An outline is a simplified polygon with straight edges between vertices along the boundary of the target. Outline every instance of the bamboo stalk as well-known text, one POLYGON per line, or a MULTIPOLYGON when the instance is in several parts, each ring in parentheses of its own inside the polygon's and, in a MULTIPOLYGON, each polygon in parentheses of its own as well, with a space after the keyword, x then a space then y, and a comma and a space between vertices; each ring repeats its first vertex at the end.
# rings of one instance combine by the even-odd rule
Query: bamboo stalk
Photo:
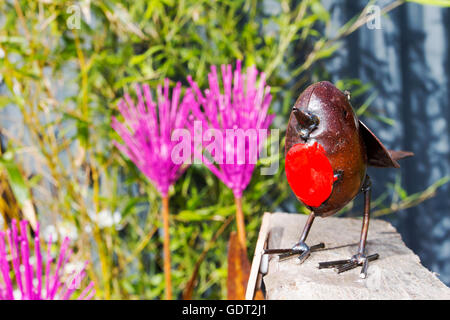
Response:
POLYGON ((166 296, 166 300, 172 300, 172 295, 171 272, 171 260, 170 245, 169 222, 169 196, 162 196, 162 206, 163 226, 164 236, 163 240, 164 258, 164 272, 165 278, 166 296))
POLYGON ((104 295, 104 300, 109 300, 111 299, 110 276, 108 264, 108 257, 106 245, 102 237, 100 229, 97 223, 95 223, 93 235, 97 245, 99 246, 99 250, 98 250, 102 275, 104 295))
POLYGON ((242 248, 247 252, 246 247, 246 238, 245 225, 245 221, 243 212, 242 207, 242 198, 240 197, 236 197, 235 195, 236 215, 236 220, 237 226, 238 238, 240 242, 242 248))

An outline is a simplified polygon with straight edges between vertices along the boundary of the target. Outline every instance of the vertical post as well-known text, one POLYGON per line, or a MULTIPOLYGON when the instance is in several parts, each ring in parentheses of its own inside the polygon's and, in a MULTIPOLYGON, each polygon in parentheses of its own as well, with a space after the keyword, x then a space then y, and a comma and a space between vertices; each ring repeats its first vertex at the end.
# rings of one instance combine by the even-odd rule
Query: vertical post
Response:
POLYGON ((162 199, 162 205, 163 227, 164 236, 163 241, 164 263, 165 286, 166 292, 166 299, 171 301, 172 297, 171 272, 171 260, 170 245, 169 222, 169 196, 165 195, 162 199))

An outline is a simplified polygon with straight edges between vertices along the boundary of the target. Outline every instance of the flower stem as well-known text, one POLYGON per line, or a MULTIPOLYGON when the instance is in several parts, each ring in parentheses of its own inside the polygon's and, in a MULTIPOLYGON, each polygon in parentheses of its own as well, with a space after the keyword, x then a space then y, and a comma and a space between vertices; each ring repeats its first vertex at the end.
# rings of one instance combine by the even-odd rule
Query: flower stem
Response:
POLYGON ((244 216, 242 208, 242 198, 240 197, 235 196, 236 214, 237 230, 238 234, 238 238, 240 242, 241 246, 244 250, 246 252, 247 252, 246 247, 246 240, 245 223, 244 216))
POLYGON ((170 245, 169 222, 169 196, 167 195, 162 197, 162 207, 163 225, 164 237, 163 241, 164 253, 164 273, 165 277, 166 297, 167 301, 172 299, 171 268, 171 260, 170 245))

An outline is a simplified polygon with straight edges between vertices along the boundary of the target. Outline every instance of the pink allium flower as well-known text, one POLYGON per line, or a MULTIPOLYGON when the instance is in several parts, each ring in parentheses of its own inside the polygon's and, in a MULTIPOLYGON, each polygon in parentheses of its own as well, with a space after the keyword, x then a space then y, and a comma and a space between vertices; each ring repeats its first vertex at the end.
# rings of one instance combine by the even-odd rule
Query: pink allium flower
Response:
MULTIPOLYGON (((267 135, 262 136, 258 133, 262 131, 266 133, 275 115, 268 115, 268 111, 271 101, 270 87, 265 82, 265 74, 261 72, 258 79, 258 70, 253 66, 248 68, 246 73, 241 72, 241 61, 237 60, 236 67, 233 73, 231 65, 221 65, 223 91, 220 86, 216 67, 212 66, 208 78, 210 87, 202 92, 189 75, 188 80, 197 97, 197 103, 192 105, 193 114, 202 122, 202 132, 206 129, 213 129, 222 135, 223 147, 219 152, 221 161, 214 165, 207 157, 202 156, 203 163, 228 187, 232 190, 236 198, 241 198, 243 192, 249 184, 256 162, 249 160, 259 158, 259 152, 264 145, 267 135), (237 140, 232 143, 226 143, 227 131, 241 129, 241 133, 251 129, 257 136, 249 136, 244 145, 238 146, 237 140), (238 159, 238 152, 244 152, 246 161, 242 163, 238 159), (232 163, 225 161, 228 153, 235 153, 232 163), (250 154, 256 150, 256 154, 250 154)), ((203 140, 203 147, 210 143, 203 140)), ((211 154, 213 158, 217 159, 218 154, 211 154)))
MULTIPOLYGON (((30 241, 28 237, 27 221, 24 220, 20 222, 20 235, 17 229, 15 220, 12 220, 12 227, 5 232, 0 232, 0 271, 1 275, 0 280, 0 300, 66 300, 71 298, 76 290, 80 289, 81 282, 86 277, 85 264, 80 270, 72 272, 69 276, 63 274, 70 260, 72 251, 69 249, 70 239, 67 237, 63 240, 57 260, 54 261, 51 255, 51 236, 47 246, 45 269, 44 271, 43 258, 41 250, 39 231, 39 225, 37 225, 34 239, 30 241), (52 268, 52 262, 56 262, 56 266, 52 268), (34 257, 33 255, 31 247, 34 247, 34 257), (29 261, 34 259, 34 264, 29 261)), ((78 299, 90 299, 95 295, 94 283, 92 282, 79 294, 78 299)))
MULTIPOLYGON (((179 142, 171 140, 172 134, 177 130, 188 130, 189 117, 189 110, 195 101, 191 90, 187 89, 183 98, 180 103, 181 93, 181 84, 177 83, 172 92, 171 98, 169 98, 169 80, 165 78, 164 89, 158 84, 156 102, 153 101, 149 86, 145 84, 142 87, 144 95, 143 97, 140 85, 135 86, 138 101, 136 106, 128 94, 124 95, 125 100, 120 101, 118 107, 124 119, 124 123, 119 122, 116 118, 112 118, 112 127, 123 139, 124 145, 114 141, 115 146, 134 163, 154 185, 162 197, 162 211, 164 235, 164 266, 166 293, 166 299, 172 299, 171 282, 169 223, 169 199, 168 192, 170 188, 187 168, 190 160, 186 155, 185 161, 174 162, 172 158, 172 152, 179 142)), ((186 142, 192 145, 192 141, 186 142)))
POLYGON ((114 116, 112 120, 112 127, 123 139, 124 145, 114 141, 115 146, 130 159, 146 176, 154 185, 163 197, 167 196, 169 187, 174 184, 187 167, 186 163, 175 164, 171 157, 172 149, 179 142, 171 141, 172 132, 177 129, 185 129, 188 121, 188 114, 193 96, 188 88, 182 101, 180 103, 181 89, 182 84, 178 83, 173 90, 171 100, 169 96, 169 80, 165 78, 164 89, 158 84, 156 102, 153 101, 149 86, 145 84, 142 86, 144 97, 138 84, 136 88, 138 102, 136 106, 128 94, 124 95, 125 101, 121 100, 117 106, 125 121, 121 123, 114 116))

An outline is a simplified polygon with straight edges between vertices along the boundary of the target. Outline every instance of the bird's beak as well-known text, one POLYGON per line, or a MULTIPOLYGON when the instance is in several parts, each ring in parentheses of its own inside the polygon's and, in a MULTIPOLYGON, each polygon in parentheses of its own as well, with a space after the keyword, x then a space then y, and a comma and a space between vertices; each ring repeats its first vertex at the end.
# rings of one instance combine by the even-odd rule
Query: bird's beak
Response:
POLYGON ((299 133, 301 137, 306 141, 309 137, 310 133, 315 129, 316 129, 320 122, 318 117, 312 113, 303 111, 295 107, 293 107, 292 111, 298 123, 300 128, 300 132, 299 133))

